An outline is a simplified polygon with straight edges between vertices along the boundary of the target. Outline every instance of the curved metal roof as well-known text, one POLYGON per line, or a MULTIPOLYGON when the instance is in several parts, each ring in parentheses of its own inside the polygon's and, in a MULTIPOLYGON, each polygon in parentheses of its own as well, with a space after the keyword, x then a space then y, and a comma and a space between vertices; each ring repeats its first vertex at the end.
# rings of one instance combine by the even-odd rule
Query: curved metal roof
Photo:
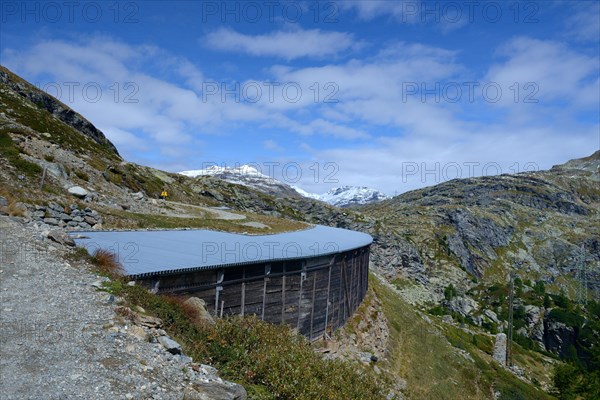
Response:
POLYGON ((160 274, 271 261, 278 261, 305 258, 335 254, 363 247, 373 243, 370 235, 354 231, 317 225, 306 230, 266 235, 247 235, 207 230, 120 231, 105 231, 73 232, 72 235, 77 245, 86 248, 90 254, 99 248, 115 252, 127 275, 136 276, 152 274, 160 274))

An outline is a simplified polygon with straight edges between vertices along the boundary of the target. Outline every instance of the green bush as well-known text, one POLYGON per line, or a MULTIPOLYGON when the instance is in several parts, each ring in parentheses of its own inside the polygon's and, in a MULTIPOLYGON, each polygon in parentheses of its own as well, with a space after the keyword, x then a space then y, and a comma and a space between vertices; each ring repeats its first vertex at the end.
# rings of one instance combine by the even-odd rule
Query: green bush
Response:
POLYGON ((42 171, 41 167, 36 164, 26 160, 20 157, 20 150, 14 143, 11 137, 5 132, 0 132, 0 155, 6 158, 8 162, 14 166, 19 174, 23 174, 32 177, 37 176, 41 176, 42 171))
POLYGON ((580 371, 576 366, 569 364, 561 364, 556 367, 554 375, 554 383, 559 399, 564 400, 576 399, 575 389, 580 381, 580 371))
POLYGON ((553 321, 561 322, 573 328, 578 329, 582 326, 584 320, 583 316, 578 314, 574 312, 564 310, 562 309, 556 308, 552 309, 548 315, 548 319, 555 320, 553 321))
POLYGON ((537 281, 534 286, 533 289, 534 289, 534 293, 539 296, 544 296, 545 292, 545 285, 543 281, 537 281))

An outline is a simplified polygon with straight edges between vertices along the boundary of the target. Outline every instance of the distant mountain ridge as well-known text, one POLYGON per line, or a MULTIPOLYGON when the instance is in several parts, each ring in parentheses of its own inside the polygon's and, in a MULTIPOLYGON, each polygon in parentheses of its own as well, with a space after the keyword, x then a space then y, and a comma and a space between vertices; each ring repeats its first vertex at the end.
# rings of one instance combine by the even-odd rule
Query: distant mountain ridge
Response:
POLYGON ((388 199, 385 194, 374 189, 365 187, 349 186, 336 187, 323 194, 316 194, 308 192, 296 186, 286 184, 274 178, 261 173, 257 168, 249 165, 245 165, 232 167, 212 165, 206 168, 197 170, 180 171, 179 174, 194 178, 201 176, 212 176, 226 181, 230 183, 244 185, 274 196, 302 197, 319 200, 334 206, 343 207, 368 204, 388 199))
POLYGON ((299 193, 290 186, 280 181, 266 175, 253 166, 247 165, 232 167, 213 165, 206 168, 197 170, 191 170, 179 172, 179 174, 194 178, 202 176, 211 176, 223 180, 227 182, 246 186, 274 196, 300 197, 299 193))

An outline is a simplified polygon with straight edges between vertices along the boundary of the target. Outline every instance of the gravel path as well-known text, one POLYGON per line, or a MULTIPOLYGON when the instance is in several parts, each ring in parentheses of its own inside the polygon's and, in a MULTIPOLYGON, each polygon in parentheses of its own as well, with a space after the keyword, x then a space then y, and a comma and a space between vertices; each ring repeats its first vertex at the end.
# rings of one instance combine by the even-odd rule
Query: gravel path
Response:
POLYGON ((151 343, 132 335, 131 326, 119 325, 114 318, 114 298, 104 292, 96 290, 91 284, 99 278, 77 266, 72 266, 63 259, 66 249, 45 239, 41 228, 16 222, 6 217, 0 217, 0 396, 3 400, 17 399, 181 399, 191 382, 197 382, 198 377, 187 365, 190 360, 178 355, 171 355, 159 344, 151 343))

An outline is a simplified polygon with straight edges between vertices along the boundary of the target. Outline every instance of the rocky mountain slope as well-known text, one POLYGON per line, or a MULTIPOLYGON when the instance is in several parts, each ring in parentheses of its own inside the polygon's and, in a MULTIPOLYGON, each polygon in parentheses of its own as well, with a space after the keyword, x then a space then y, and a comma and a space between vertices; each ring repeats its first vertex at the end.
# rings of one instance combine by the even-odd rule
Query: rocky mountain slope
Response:
POLYGON ((95 141, 99 145, 108 149, 116 155, 118 155, 116 147, 107 139, 103 133, 82 116, 55 98, 44 92, 39 90, 29 83, 13 74, 4 67, 0 66, 0 82, 13 93, 25 98, 38 107, 45 110, 62 122, 95 141))
POLYGON ((400 195, 388 201, 364 207, 361 211, 380 220, 419 249, 419 255, 427 277, 439 277, 444 270, 453 267, 462 271, 462 277, 490 281, 506 279, 508 272, 513 270, 529 279, 541 280, 550 285, 570 284, 567 277, 573 277, 578 265, 584 265, 585 273, 591 290, 600 290, 596 265, 600 262, 600 150, 591 156, 554 167, 548 171, 457 180, 400 195))

